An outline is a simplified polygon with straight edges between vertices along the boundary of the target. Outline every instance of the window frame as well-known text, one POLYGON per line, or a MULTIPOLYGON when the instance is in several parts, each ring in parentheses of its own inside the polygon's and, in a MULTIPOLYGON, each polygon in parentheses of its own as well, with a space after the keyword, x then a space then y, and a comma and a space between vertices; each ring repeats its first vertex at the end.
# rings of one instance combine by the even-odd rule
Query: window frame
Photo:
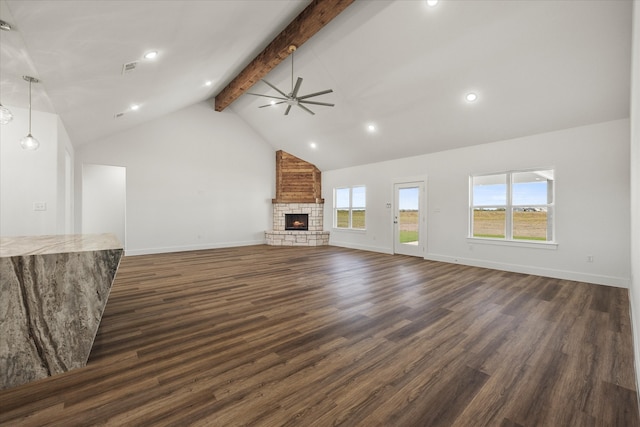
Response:
POLYGON ((367 202, 367 193, 365 185, 352 185, 354 186, 335 187, 333 193, 334 198, 333 202, 333 229, 343 231, 366 231, 367 217, 367 210, 366 206, 367 202), (364 228, 353 228, 353 210, 364 210, 364 228), (348 208, 337 206, 337 195, 339 190, 349 190, 349 203, 348 208), (354 206, 353 201, 353 190, 357 188, 364 188, 364 206, 354 206), (348 210, 348 227, 338 227, 338 210, 348 210))
POLYGON ((497 172, 474 174, 469 175, 469 197, 468 220, 468 230, 467 241, 470 243, 479 243, 527 247, 536 247, 557 248, 555 221, 556 193, 556 171, 554 167, 539 168, 512 170, 497 172), (553 177, 551 191, 551 202, 544 204, 514 204, 513 199, 514 179, 514 175, 521 173, 541 172, 543 171, 553 171, 553 177), (513 214, 516 208, 526 208, 545 208, 547 212, 547 223, 551 230, 551 240, 541 240, 521 238, 513 239, 513 227, 514 221, 513 214), (483 177, 499 176, 506 175, 505 204, 485 205, 478 205, 474 204, 474 178, 483 177), (488 209, 504 209, 505 213, 505 230, 504 237, 478 237, 474 236, 474 210, 477 208, 488 209))

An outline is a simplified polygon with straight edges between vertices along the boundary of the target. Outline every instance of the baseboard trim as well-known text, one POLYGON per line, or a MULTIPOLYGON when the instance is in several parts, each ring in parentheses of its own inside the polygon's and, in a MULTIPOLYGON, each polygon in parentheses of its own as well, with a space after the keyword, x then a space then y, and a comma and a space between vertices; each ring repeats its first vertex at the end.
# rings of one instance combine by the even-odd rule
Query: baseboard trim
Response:
POLYGON ((148 255, 165 253, 180 252, 199 250, 216 249, 233 247, 248 246, 266 244, 266 242, 263 238, 262 240, 235 242, 213 243, 204 244, 166 247, 152 248, 125 250, 125 256, 129 256, 148 255))
POLYGON ((391 251, 387 248, 383 247, 377 247, 373 246, 361 245, 350 243, 337 241, 330 239, 329 245, 334 246, 352 249, 368 251, 386 254, 393 254, 393 251, 391 251))
POLYGON ((503 263, 482 260, 463 258, 459 258, 431 253, 424 256, 428 260, 452 263, 518 273, 535 275, 540 276, 603 285, 624 288, 629 288, 630 282, 629 278, 611 276, 597 275, 565 270, 560 270, 523 265, 503 263))

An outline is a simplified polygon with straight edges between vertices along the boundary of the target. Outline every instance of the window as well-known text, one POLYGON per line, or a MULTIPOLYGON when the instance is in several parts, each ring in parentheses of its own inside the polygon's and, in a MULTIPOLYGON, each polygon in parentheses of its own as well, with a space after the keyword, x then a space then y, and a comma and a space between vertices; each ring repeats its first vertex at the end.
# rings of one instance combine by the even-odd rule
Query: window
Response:
POLYGON ((524 241, 554 241, 553 219, 554 197, 554 170, 535 170, 533 171, 517 171, 497 174, 472 176, 470 180, 471 185, 470 222, 470 237, 524 241))
POLYGON ((336 188, 334 191, 334 227, 348 229, 365 229, 366 197, 366 188, 362 186, 347 188, 336 188))

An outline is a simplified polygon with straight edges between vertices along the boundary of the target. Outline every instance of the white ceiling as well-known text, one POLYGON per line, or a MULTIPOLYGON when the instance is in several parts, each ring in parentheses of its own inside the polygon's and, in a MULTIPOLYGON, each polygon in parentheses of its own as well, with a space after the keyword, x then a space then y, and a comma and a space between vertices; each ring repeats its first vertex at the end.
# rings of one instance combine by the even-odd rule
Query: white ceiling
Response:
MULTIPOLYGON (((230 108, 271 144, 327 170, 496 141, 604 121, 629 117, 632 1, 628 0, 484 1, 442 0, 434 9, 427 6, 425 1, 357 1, 295 52, 295 76, 304 77, 300 95, 331 88, 335 91, 312 100, 336 103, 334 108, 314 106, 315 117, 295 107, 284 117, 285 106, 258 108, 266 99, 243 94, 230 108), (473 104, 464 101, 464 95, 473 90, 480 98, 473 104), (365 127, 374 122, 379 130, 370 134, 365 127)), ((58 113, 76 147, 213 97, 309 3, 305 1, 170 1, 58 0, 44 1, 0 0, 1 18, 14 26, 14 32, 1 32, 0 92, 3 105, 26 106, 28 84, 21 78, 25 73, 42 79, 42 83, 34 86, 34 108, 58 113), (140 64, 132 74, 121 75, 122 64, 137 60, 140 64), (160 56, 151 62, 140 58, 148 50, 159 50, 160 56), (138 112, 126 111, 133 102, 142 105, 138 112), (118 112, 127 112, 122 118, 113 119, 118 112), (211 87, 203 86, 206 80, 214 81, 211 87)), ((287 93, 291 84, 291 63, 288 58, 265 78, 287 93)), ((264 83, 257 83, 251 91, 266 94, 277 94, 264 83)))

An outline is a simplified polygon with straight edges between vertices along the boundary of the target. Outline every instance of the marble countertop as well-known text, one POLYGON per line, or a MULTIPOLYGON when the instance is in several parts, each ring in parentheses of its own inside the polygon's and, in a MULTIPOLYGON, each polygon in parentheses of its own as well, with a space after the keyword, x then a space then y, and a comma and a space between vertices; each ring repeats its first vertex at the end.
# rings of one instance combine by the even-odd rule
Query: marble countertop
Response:
POLYGON ((114 234, 107 233, 103 234, 84 234, 62 235, 34 236, 6 237, 0 237, 0 257, 7 257, 29 255, 36 255, 75 252, 81 252, 112 249, 123 249, 123 246, 114 234))
POLYGON ((123 252, 122 246, 114 234, 77 234, 40 236, 0 237, 0 271, 2 294, 0 301, 2 331, 0 339, 0 390, 16 386, 81 367, 86 365, 123 252))

